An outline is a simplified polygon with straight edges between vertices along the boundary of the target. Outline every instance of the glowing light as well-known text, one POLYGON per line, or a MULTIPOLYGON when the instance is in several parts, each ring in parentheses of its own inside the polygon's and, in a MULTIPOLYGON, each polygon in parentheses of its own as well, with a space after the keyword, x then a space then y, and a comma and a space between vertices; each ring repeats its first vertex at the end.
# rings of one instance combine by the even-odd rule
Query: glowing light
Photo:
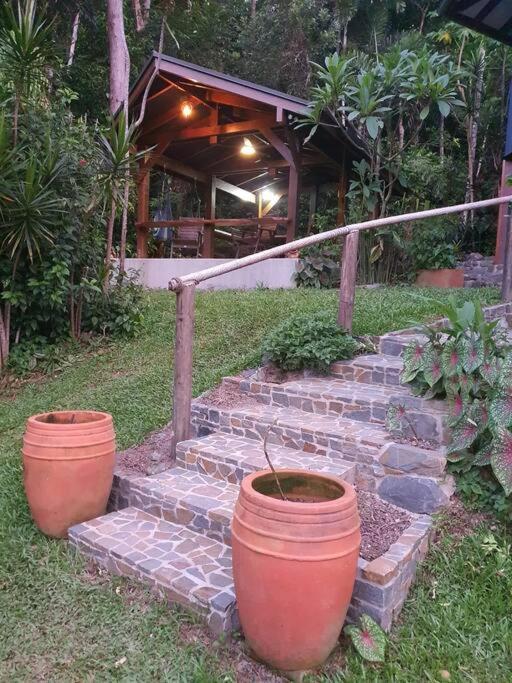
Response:
POLYGON ((244 137, 243 144, 240 149, 240 154, 244 156, 253 156, 256 152, 256 151, 253 144, 250 139, 244 137))
POLYGON ((184 118, 189 118, 193 112, 193 108, 190 102, 187 101, 182 104, 181 109, 182 114, 184 118))
POLYGON ((273 202, 276 197, 275 193, 272 190, 268 189, 264 189, 262 192, 262 199, 267 202, 273 202))

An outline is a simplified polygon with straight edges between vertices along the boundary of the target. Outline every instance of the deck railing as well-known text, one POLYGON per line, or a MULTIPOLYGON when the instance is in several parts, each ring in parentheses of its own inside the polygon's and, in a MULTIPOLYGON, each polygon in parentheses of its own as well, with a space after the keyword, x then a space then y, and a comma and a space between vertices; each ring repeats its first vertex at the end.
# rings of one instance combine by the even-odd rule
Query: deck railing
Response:
POLYGON ((467 212, 509 203, 501 295, 503 302, 512 298, 512 197, 499 197, 490 199, 366 221, 336 228, 319 234, 312 235, 235 260, 189 274, 180 278, 172 278, 168 288, 176 293, 176 325, 174 367, 173 412, 173 456, 177 443, 190 437, 192 390, 192 362, 195 310, 195 289, 198 284, 215 277, 328 240, 343 237, 344 243, 341 252, 340 264, 341 272, 338 323, 351 332, 356 283, 358 235, 361 231, 412 222, 447 215, 467 212))

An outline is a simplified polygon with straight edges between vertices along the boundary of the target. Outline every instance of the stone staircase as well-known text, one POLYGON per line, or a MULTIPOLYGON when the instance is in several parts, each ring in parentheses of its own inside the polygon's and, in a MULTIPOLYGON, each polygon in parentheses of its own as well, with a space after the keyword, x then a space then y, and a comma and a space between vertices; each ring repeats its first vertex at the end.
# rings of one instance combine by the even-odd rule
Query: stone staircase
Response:
POLYGON ((279 384, 262 381, 256 375, 224 379, 225 384, 240 397, 235 408, 212 406, 204 396, 193 403, 192 423, 194 438, 178 445, 175 467, 149 477, 117 472, 112 501, 114 512, 69 529, 70 544, 114 573, 135 577, 154 587, 170 601, 182 604, 202 617, 215 633, 238 628, 231 570, 230 524, 240 481, 247 473, 267 467, 261 443, 268 431, 269 450, 275 466, 307 469, 334 474, 413 513, 415 524, 384 563, 387 572, 381 586, 368 583, 363 575, 367 562, 362 560, 353 602, 360 610, 369 612, 387 628, 396 615, 414 575, 420 544, 423 555, 426 550, 425 537, 430 523, 425 515, 445 504, 452 492, 451 478, 445 475, 445 405, 415 397, 398 383, 401 364, 398 354, 414 335, 408 334, 382 337, 378 353, 334 364, 328 377, 306 377, 279 384), (398 401, 406 406, 419 436, 429 442, 429 448, 394 439, 384 428, 387 406, 398 401), (405 582, 394 574, 396 567, 414 557, 405 582))

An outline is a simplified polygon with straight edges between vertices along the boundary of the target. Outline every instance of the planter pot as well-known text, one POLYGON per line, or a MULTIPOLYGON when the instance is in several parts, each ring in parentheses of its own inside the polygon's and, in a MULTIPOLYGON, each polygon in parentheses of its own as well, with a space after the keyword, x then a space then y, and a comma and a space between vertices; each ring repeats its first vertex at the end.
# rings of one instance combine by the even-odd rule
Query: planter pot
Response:
POLYGON ((256 657, 282 671, 299 672, 317 667, 323 663, 337 643, 344 621, 354 587, 360 543, 360 526, 355 491, 349 484, 333 476, 293 470, 278 470, 279 479, 288 501, 283 501, 279 496, 273 475, 268 471, 254 473, 243 479, 232 523, 232 541, 234 582, 241 626, 249 645, 256 657))
POLYGON ((464 269, 440 269, 438 270, 422 270, 418 272, 415 285, 423 287, 452 288, 460 288, 464 287, 464 269))
POLYGON ((90 411, 59 411, 35 415, 28 419, 23 444, 24 485, 32 516, 39 529, 47 535, 59 538, 66 538, 68 527, 104 514, 112 484, 115 454, 115 439, 112 417, 106 413, 90 411))

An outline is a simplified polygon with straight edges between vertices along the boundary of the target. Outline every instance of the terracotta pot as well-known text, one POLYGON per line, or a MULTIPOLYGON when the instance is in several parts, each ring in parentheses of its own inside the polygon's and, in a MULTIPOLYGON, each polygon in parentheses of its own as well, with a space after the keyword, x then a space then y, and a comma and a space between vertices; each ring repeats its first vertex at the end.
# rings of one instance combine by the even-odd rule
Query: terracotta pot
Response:
POLYGON ((355 492, 349 484, 333 476, 293 470, 278 470, 278 476, 288 501, 281 500, 271 471, 253 473, 243 480, 232 523, 233 566, 236 597, 243 632, 255 656, 282 671, 297 672, 317 667, 323 663, 337 643, 347 612, 354 586, 360 543, 360 525, 355 492))
POLYGON ((464 269, 440 269, 438 270, 422 270, 418 272, 415 285, 423 287, 452 288, 460 288, 464 287, 464 269))
POLYGON ((91 411, 58 411, 31 416, 28 420, 23 442, 24 485, 32 516, 39 529, 49 536, 66 538, 68 527, 104 514, 112 484, 115 454, 115 436, 111 414, 91 411))

